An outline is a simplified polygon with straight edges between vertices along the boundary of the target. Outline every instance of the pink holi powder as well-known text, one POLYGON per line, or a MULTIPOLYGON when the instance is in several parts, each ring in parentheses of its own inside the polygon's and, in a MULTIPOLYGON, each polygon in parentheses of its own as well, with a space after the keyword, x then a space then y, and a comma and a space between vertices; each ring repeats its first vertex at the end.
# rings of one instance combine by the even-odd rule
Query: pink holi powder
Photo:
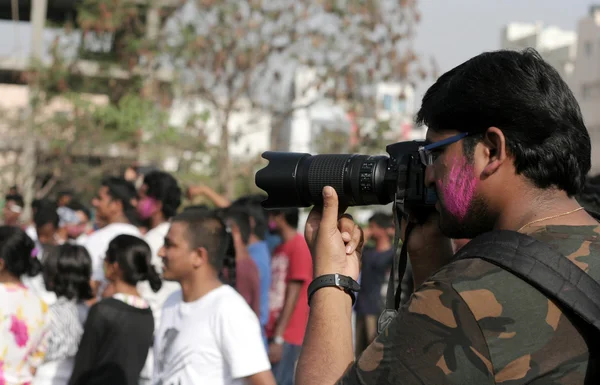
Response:
POLYGON ((443 194, 445 206, 448 211, 459 220, 463 220, 466 216, 475 192, 476 182, 473 167, 464 159, 458 159, 454 162, 446 181, 441 187, 443 194))

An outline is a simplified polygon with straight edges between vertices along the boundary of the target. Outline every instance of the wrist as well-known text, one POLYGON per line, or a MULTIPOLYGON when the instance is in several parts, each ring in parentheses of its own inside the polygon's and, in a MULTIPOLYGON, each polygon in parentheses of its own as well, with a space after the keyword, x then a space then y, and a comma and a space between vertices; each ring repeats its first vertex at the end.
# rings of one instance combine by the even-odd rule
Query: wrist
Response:
POLYGON ((285 342, 284 338, 280 335, 276 335, 273 339, 272 342, 277 345, 283 345, 285 342))
POLYGON ((352 315, 352 298, 345 292, 336 287, 324 287, 314 293, 311 299, 310 309, 311 313, 313 312, 329 314, 333 311, 344 312, 351 317, 352 315))

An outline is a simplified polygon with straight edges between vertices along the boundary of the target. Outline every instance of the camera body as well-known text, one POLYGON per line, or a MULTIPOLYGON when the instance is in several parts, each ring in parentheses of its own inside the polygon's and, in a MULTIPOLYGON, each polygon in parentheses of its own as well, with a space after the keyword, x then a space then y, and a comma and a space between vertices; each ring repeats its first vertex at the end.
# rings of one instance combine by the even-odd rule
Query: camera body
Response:
POLYGON ((323 205, 322 188, 331 185, 338 194, 340 207, 374 205, 385 205, 395 201, 397 209, 405 215, 413 215, 420 216, 433 210, 437 198, 434 189, 425 187, 425 167, 420 160, 418 149, 425 143, 421 141, 407 141, 387 145, 386 150, 390 157, 353 154, 334 154, 312 155, 304 153, 268 152, 263 153, 262 157, 269 161, 268 165, 256 173, 255 180, 256 185, 267 193, 268 197, 263 203, 263 208, 270 209, 292 207, 309 207, 313 205, 323 205))

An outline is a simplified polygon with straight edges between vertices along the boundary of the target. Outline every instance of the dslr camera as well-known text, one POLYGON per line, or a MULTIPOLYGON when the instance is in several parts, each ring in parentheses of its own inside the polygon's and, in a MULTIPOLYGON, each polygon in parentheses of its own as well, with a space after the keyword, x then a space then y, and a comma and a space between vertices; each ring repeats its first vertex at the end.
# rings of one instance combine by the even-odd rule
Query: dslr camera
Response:
POLYGON ((268 165, 256 173, 255 180, 256 185, 268 194, 268 198, 262 203, 265 209, 318 206, 323 204, 322 189, 326 186, 331 186, 337 191, 340 207, 375 205, 384 205, 394 202, 398 211, 405 215, 409 215, 417 220, 433 210, 437 197, 434 189, 425 187, 425 163, 422 159, 422 150, 426 144, 422 141, 407 141, 387 145, 386 150, 389 156, 375 156, 355 154, 334 154, 312 155, 304 153, 278 152, 267 151, 261 156, 269 161, 268 165))

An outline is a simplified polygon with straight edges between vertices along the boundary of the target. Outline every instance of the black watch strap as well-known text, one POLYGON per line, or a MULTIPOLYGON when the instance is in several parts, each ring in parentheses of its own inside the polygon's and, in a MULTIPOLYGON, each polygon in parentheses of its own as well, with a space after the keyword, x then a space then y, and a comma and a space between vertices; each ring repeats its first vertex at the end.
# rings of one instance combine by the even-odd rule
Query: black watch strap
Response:
POLYGON ((344 290, 348 294, 349 294, 352 300, 352 304, 354 305, 356 298, 354 293, 360 291, 360 286, 355 280, 350 277, 342 275, 335 273, 337 274, 329 274, 317 277, 313 280, 309 286, 307 291, 308 296, 308 300, 309 306, 312 297, 315 292, 320 289, 326 287, 338 287, 344 290))

